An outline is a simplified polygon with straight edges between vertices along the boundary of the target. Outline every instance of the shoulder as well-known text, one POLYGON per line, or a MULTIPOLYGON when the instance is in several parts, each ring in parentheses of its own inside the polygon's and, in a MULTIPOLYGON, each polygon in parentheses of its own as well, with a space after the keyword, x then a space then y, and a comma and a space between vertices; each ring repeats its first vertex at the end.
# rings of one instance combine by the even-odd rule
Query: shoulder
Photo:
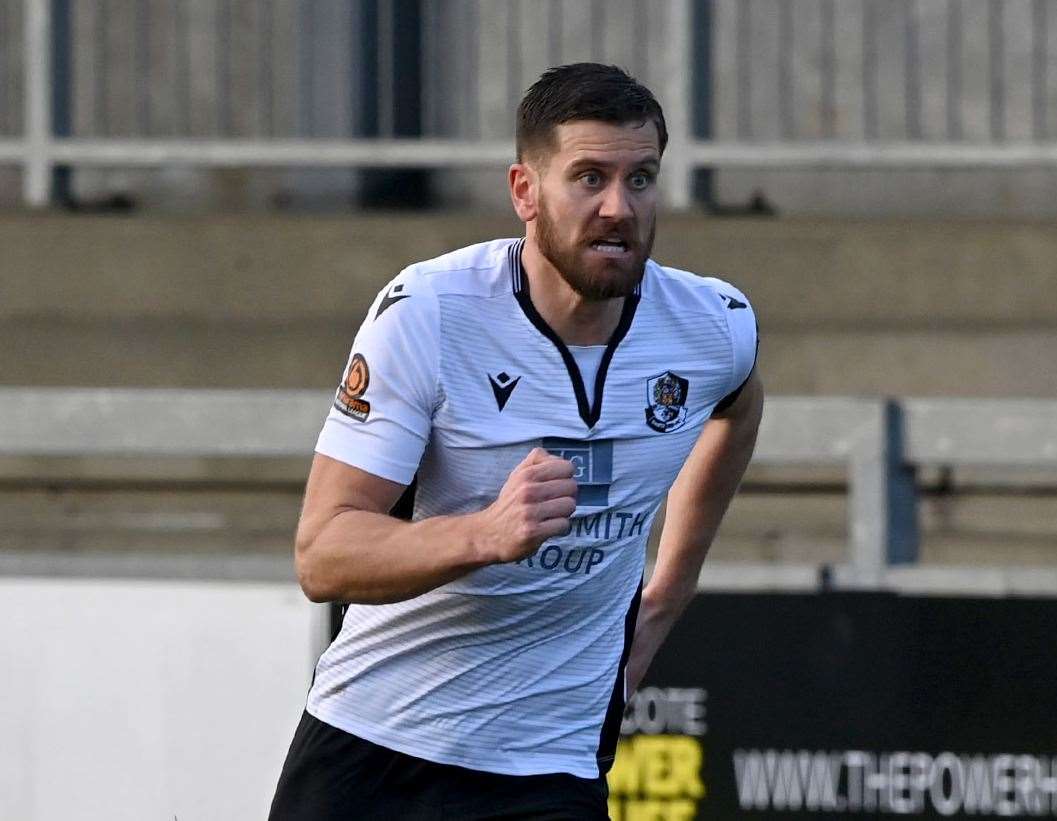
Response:
POLYGON ((506 238, 472 245, 449 252, 435 258, 416 263, 404 269, 392 283, 404 283, 405 287, 415 290, 428 291, 435 296, 454 295, 477 296, 491 296, 501 293, 509 293, 512 289, 511 270, 513 253, 518 239, 506 238))
POLYGON ((512 290, 509 274, 508 254, 517 240, 505 239, 469 246, 406 267, 383 287, 374 300, 368 316, 368 322, 377 322, 384 315, 437 319, 441 297, 453 294, 488 296, 512 290), (390 310, 399 303, 401 310, 390 310))
POLYGON ((651 300, 666 319, 673 322, 689 323, 701 333, 716 332, 726 337, 730 345, 732 369, 730 391, 739 387, 748 376, 755 364, 759 341, 757 319, 749 299, 743 291, 726 280, 659 265, 651 261, 648 280, 644 283, 643 298, 651 300))
POLYGON ((693 272, 662 265, 650 259, 648 271, 649 279, 643 291, 644 298, 661 303, 667 303, 684 311, 688 310, 716 314, 729 314, 744 310, 747 314, 752 315, 752 307, 746 294, 730 282, 717 277, 700 275, 693 272))

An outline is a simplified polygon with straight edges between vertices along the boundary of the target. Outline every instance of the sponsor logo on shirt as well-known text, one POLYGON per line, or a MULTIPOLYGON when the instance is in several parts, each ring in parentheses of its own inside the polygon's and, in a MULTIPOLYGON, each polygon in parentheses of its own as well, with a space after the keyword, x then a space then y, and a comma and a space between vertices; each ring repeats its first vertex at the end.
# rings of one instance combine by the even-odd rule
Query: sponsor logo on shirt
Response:
POLYGON ((542 440, 542 447, 551 454, 571 461, 576 469, 573 478, 578 482, 577 507, 607 507, 609 503, 609 490, 612 479, 613 463, 613 440, 599 440, 583 441, 551 437, 542 440))
POLYGON ((588 576, 594 567, 602 563, 605 558, 605 550, 598 548, 564 548, 558 545, 543 545, 537 552, 516 561, 514 564, 532 568, 538 568, 549 571, 562 571, 572 574, 581 573, 588 576))
POLYGON ((677 429, 685 424, 686 418, 685 404, 688 392, 688 380, 670 371, 646 379, 647 405, 645 410, 646 422, 652 429, 661 432, 669 432, 677 429))
POLYGON ((569 536, 577 541, 573 544, 544 544, 536 552, 513 563, 519 566, 550 571, 589 575, 594 568, 603 563, 606 557, 606 550, 597 546, 591 546, 588 540, 610 542, 626 538, 648 536, 647 526, 650 510, 608 510, 572 518, 569 536))
POLYGON ((357 352, 352 358, 344 380, 337 392, 334 403, 334 407, 343 414, 358 421, 363 422, 368 419, 370 411, 370 403, 361 398, 367 389, 370 381, 369 367, 364 357, 357 352))
MULTIPOLYGON (((577 508, 608 508, 610 487, 613 473, 613 440, 609 439, 585 441, 546 436, 542 441, 542 447, 553 455, 573 462, 575 470, 573 478, 577 481, 577 508)), ((643 535, 649 511, 602 510, 571 518, 571 535, 577 539, 608 541, 643 535)), ((535 553, 515 563, 522 566, 544 570, 587 575, 605 559, 606 551, 599 547, 580 547, 549 544, 543 546, 535 553)))

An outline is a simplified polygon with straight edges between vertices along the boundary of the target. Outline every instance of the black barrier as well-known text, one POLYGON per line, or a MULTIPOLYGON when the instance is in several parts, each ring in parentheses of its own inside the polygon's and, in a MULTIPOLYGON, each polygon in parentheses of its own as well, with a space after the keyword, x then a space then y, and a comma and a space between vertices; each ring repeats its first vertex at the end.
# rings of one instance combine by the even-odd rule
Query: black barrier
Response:
POLYGON ((830 593, 817 595, 701 594, 694 600, 626 710, 617 760, 609 778, 613 821, 685 821, 689 819, 857 817, 867 815, 907 815, 926 818, 1057 817, 1057 600, 978 599, 830 593))

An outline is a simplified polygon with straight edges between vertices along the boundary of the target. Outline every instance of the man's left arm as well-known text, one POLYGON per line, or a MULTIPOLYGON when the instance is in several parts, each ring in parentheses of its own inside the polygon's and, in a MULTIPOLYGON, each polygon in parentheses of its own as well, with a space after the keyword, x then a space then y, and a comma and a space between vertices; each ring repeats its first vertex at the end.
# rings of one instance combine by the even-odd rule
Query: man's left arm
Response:
POLYGON ((751 458, 762 413, 764 387, 754 369, 734 403, 706 423, 691 453, 668 493, 666 514, 653 575, 643 592, 627 670, 628 695, 637 689, 654 656, 695 593, 702 564, 723 517, 751 458))

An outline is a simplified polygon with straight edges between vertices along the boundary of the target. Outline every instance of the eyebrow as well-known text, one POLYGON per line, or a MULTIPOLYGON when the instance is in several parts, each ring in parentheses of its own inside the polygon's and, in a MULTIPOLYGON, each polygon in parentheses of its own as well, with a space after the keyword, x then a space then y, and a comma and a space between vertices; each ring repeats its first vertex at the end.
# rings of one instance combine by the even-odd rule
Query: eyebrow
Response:
MULTIPOLYGON (((610 161, 587 157, 575 160, 567 169, 571 172, 588 167, 593 167, 609 169, 616 167, 617 164, 610 161)), ((653 169, 659 169, 660 159, 654 156, 650 156, 635 164, 638 167, 650 167, 653 169)))

